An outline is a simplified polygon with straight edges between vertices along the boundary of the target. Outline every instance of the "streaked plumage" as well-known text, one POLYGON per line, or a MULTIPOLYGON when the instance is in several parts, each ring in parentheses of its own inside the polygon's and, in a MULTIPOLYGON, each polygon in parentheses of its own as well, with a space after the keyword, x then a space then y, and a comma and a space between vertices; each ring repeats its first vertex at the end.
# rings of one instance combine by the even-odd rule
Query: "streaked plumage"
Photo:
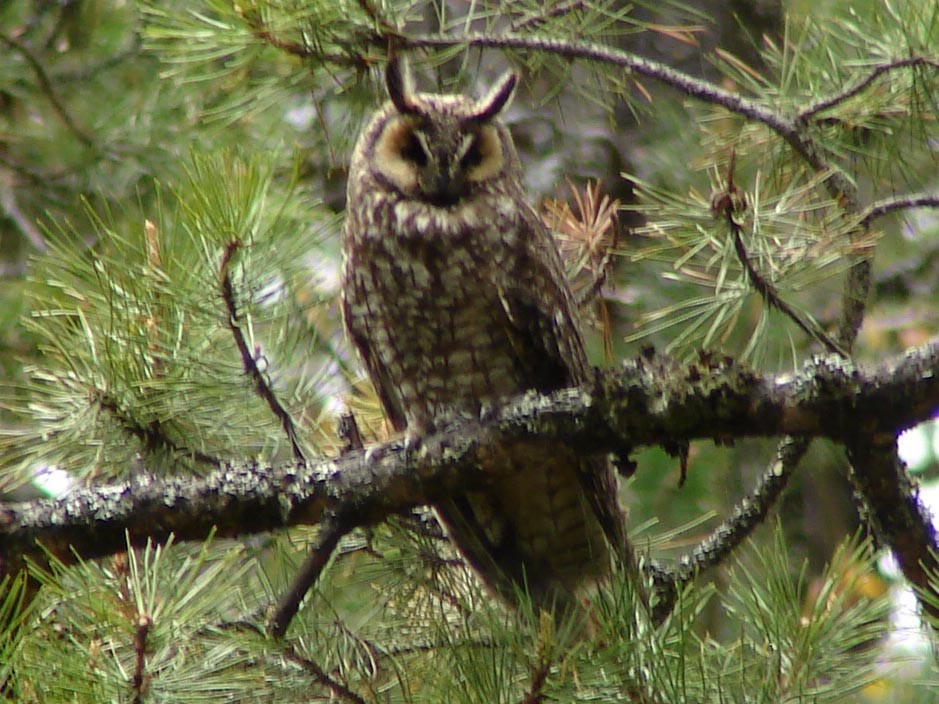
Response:
MULTIPOLYGON (((477 418, 483 403, 499 402, 530 389, 547 392, 589 381, 589 370, 575 307, 554 239, 526 202, 519 161, 510 134, 498 117, 514 91, 515 77, 509 73, 479 102, 462 96, 412 93, 398 63, 390 62, 387 77, 390 101, 375 114, 358 139, 350 166, 343 250, 343 317, 348 336, 361 357, 393 427, 416 436, 430 431, 441 416, 477 418)), ((461 495, 434 506, 454 543, 485 582, 505 599, 513 602, 518 585, 525 585, 537 605, 570 604, 610 569, 610 544, 625 546, 622 519, 615 497, 615 481, 606 460, 581 458, 561 444, 526 441, 496 448, 486 468, 493 476, 493 491, 461 495)))

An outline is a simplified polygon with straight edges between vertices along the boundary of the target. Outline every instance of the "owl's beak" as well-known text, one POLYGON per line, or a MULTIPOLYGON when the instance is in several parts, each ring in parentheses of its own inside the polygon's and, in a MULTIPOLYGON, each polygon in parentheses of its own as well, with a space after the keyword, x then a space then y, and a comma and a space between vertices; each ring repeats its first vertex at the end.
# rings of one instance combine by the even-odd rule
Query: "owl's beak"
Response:
POLYGON ((454 205, 459 201, 463 194, 464 188, 464 180, 461 175, 452 176, 443 172, 438 172, 430 183, 426 184, 426 189, 427 199, 433 204, 441 207, 445 207, 454 205))

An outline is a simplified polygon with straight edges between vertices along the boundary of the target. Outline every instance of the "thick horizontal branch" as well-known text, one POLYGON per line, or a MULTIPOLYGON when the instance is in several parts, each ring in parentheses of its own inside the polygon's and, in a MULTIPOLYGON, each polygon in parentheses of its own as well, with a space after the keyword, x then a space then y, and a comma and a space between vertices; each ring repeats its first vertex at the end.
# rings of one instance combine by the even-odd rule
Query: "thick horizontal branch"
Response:
POLYGON ((271 468, 251 464, 224 467, 201 479, 139 477, 126 483, 78 489, 64 498, 0 506, 0 574, 18 569, 24 557, 43 560, 44 551, 68 563, 80 555, 91 559, 123 550, 126 532, 137 546, 151 538, 161 541, 173 534, 179 539, 203 539, 213 530, 226 537, 319 522, 327 514, 350 516, 361 526, 453 493, 483 486, 487 478, 478 469, 478 459, 499 444, 538 436, 560 440, 586 455, 703 438, 722 440, 747 436, 791 435, 849 440, 861 433, 893 435, 933 415, 939 406, 939 342, 934 342, 874 367, 857 367, 838 357, 818 357, 797 374, 763 375, 727 360, 705 357, 687 366, 651 354, 623 364, 618 370, 599 372, 593 387, 566 389, 546 397, 531 393, 503 407, 486 411, 480 420, 452 425, 411 447, 395 442, 313 463, 271 468))

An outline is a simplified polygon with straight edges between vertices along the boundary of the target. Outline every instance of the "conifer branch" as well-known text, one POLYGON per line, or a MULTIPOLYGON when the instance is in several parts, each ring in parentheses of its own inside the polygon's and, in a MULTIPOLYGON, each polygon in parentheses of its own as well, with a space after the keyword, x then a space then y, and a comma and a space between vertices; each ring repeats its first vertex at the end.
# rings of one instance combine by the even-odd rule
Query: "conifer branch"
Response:
POLYGON ((732 215, 728 215, 726 219, 731 231, 735 250, 738 260, 744 268, 749 283, 770 307, 775 308, 795 323, 806 335, 820 343, 828 352, 848 357, 847 352, 822 329, 814 324, 790 304, 778 293, 773 285, 759 272, 750 258, 743 240, 740 226, 732 215))
POLYGON ((712 211, 715 216, 723 217, 729 228, 737 257, 746 274, 748 282, 769 306, 778 310, 793 321, 806 335, 822 344, 829 352, 847 357, 848 353, 823 330, 785 300, 771 283, 757 268, 750 257, 743 239, 742 229, 736 216, 747 208, 746 200, 734 183, 735 153, 732 153, 728 168, 727 184, 723 191, 715 196, 712 201, 712 211))
POLYGON ((153 420, 145 425, 131 415, 111 394, 102 390, 96 390, 94 398, 100 409, 106 412, 116 421, 123 430, 138 440, 148 452, 152 452, 161 450, 168 451, 174 455, 188 457, 197 462, 215 467, 219 467, 223 464, 219 458, 204 452, 179 445, 166 434, 164 424, 158 420, 153 420))
POLYGON ((231 258, 240 246, 240 242, 232 241, 226 247, 222 257, 220 268, 220 280, 222 297, 228 312, 227 322, 242 359, 244 371, 254 383, 258 395, 263 399, 280 423, 290 443, 294 458, 302 462, 305 456, 300 446, 297 429, 290 414, 280 402, 257 363, 257 355, 250 350, 239 323, 240 316, 235 298, 234 286, 230 274, 231 258))
POLYGON ((806 122, 819 113, 842 103, 860 94, 881 77, 890 72, 898 69, 917 66, 931 67, 939 70, 939 61, 929 59, 922 56, 912 56, 894 60, 877 66, 866 76, 858 81, 853 85, 828 97, 822 99, 798 112, 796 119, 801 122, 806 122))
POLYGON ((764 375, 727 361, 704 358, 688 366, 658 356, 625 362, 619 370, 598 373, 594 387, 568 389, 546 396, 530 393, 479 421, 460 424, 424 438, 418 453, 396 441, 333 459, 271 468, 249 464, 225 467, 201 479, 139 476, 129 482, 77 489, 62 499, 0 505, 0 574, 17 571, 26 557, 44 562, 48 553, 69 565, 80 555, 87 560, 126 550, 125 531, 133 545, 144 545, 148 538, 164 540, 173 533, 180 540, 204 539, 216 526, 218 535, 228 537, 323 521, 327 514, 343 515, 356 525, 370 525, 420 505, 433 504, 436 498, 481 487, 487 481, 478 468, 478 458, 492 443, 536 437, 563 442, 585 455, 616 451, 628 440, 633 446, 658 445, 683 440, 789 434, 855 442, 859 428, 870 434, 894 435, 934 415, 939 405, 939 344, 938 340, 874 367, 860 367, 838 357, 815 358, 800 374, 764 375))
POLYGON ((874 220, 896 211, 917 208, 939 208, 939 193, 919 193, 885 199, 877 201, 864 210, 862 214, 862 222, 866 228, 874 220))
POLYGON ((338 701, 354 704, 367 704, 365 700, 346 685, 334 679, 315 661, 309 657, 300 655, 293 646, 289 646, 284 651, 285 658, 297 665, 305 672, 311 674, 316 682, 326 687, 338 701))

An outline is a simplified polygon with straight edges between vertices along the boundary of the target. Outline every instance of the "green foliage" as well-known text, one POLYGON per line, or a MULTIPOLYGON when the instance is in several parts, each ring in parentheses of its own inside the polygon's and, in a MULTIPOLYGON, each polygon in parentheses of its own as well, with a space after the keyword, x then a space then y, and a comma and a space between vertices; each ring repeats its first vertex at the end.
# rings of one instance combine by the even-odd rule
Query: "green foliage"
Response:
POLYGON ((636 696, 667 702, 849 702, 881 676, 876 664, 889 601, 858 596, 855 582, 872 568, 870 546, 853 541, 840 548, 829 569, 811 583, 804 568, 794 573, 786 558, 787 548, 778 529, 772 551, 752 550, 726 596, 705 588, 689 588, 665 623, 657 628, 648 623, 630 580, 617 578, 594 597, 595 634, 586 641, 566 622, 526 609, 511 615, 486 598, 469 608, 446 599, 456 579, 473 601, 481 596, 463 565, 441 563, 437 575, 419 585, 391 576, 405 562, 421 564, 417 553, 394 535, 353 536, 344 543, 328 574, 288 633, 288 645, 271 642, 239 619, 273 598, 284 585, 257 572, 257 561, 283 564, 284 557, 302 559, 303 545, 288 546, 282 539, 260 551, 225 544, 149 547, 99 563, 84 563, 35 575, 43 585, 36 606, 24 624, 22 642, 8 661, 19 682, 21 701, 93 702, 123 698, 140 668, 137 657, 144 652, 147 701, 308 701, 313 691, 326 693, 322 674, 370 699, 391 702, 520 702, 538 677, 542 695, 554 701, 635 701, 636 696), (694 622, 712 598, 726 605, 726 627, 738 637, 722 643, 695 632, 694 622))
POLYGON ((308 317, 323 301, 308 294, 309 267, 325 230, 335 226, 333 218, 306 201, 287 181, 275 185, 270 164, 257 157, 249 161, 232 154, 193 157, 187 179, 151 212, 120 216, 121 222, 137 222, 131 231, 118 229, 112 216, 91 214, 95 226, 93 247, 76 251, 77 232, 64 229, 47 233, 50 251, 36 267, 30 293, 30 330, 39 342, 44 364, 25 369, 24 404, 13 409, 34 420, 16 432, 4 458, 7 481, 20 481, 37 466, 58 466, 80 477, 122 477, 140 459, 153 471, 195 460, 190 469, 207 468, 215 460, 254 455, 274 460, 286 442, 276 419, 253 392, 229 324, 234 319, 256 362, 298 420, 316 421, 322 401, 323 375, 331 360, 311 353, 322 347, 308 317), (223 281, 226 276, 233 286, 227 301, 223 281))
MULTIPOLYGON (((42 467, 61 467, 78 480, 125 479, 139 469, 197 475, 226 460, 283 461, 292 457, 283 417, 289 416, 308 455, 335 451, 332 402, 338 397, 355 405, 368 440, 383 435, 375 404, 341 339, 335 298, 344 165, 363 116, 379 102, 389 26, 406 36, 513 30, 518 35, 593 42, 616 48, 648 35, 692 51, 696 30, 657 22, 622 2, 318 2, 276 0, 125 3, 89 0, 72 3, 7 3, 0 7, 0 258, 9 276, 0 282, 0 371, 4 376, 0 488, 24 484, 42 467), (272 393, 278 409, 257 392, 259 379, 272 393)), ((0 584, 0 681, 12 682, 21 701, 245 701, 518 702, 523 701, 814 702, 882 701, 886 599, 864 595, 857 583, 873 570, 869 545, 849 542, 820 570, 793 570, 790 547, 777 535, 720 576, 720 590, 701 581, 686 590, 665 623, 653 628, 632 583, 619 574, 593 598, 591 633, 527 608, 510 614, 486 593, 458 557, 417 519, 401 519, 349 536, 281 643, 259 634, 264 609, 282 594, 308 548, 306 528, 262 542, 151 546, 108 560, 32 573, 42 589, 31 595, 22 577, 0 584)), ((912 237, 888 217, 861 233, 862 205, 902 192, 935 187, 938 71, 927 64, 889 70, 853 95, 824 108, 808 131, 830 168, 814 171, 766 124, 656 88, 651 80, 612 64, 576 62, 546 50, 484 54, 516 66, 537 94, 519 101, 518 128, 546 119, 529 105, 577 95, 577 107, 600 105, 600 119, 584 124, 585 135, 604 127, 621 139, 627 117, 641 117, 634 177, 642 225, 622 240, 607 302, 617 318, 638 321, 635 329, 614 328, 615 340, 650 341, 687 354, 706 346, 770 368, 796 364, 837 326, 833 293, 848 267, 877 247, 898 266, 928 246, 937 221, 925 219, 912 237), (804 319, 808 332, 753 286, 754 270, 804 319), (861 201, 851 204, 823 184, 832 172, 846 177, 861 201), (735 207, 729 220, 716 204, 733 182, 735 207), (742 261, 735 231, 752 267, 742 261)), ((763 39, 760 67, 718 51, 715 79, 783 115, 805 111, 865 80, 875 66, 919 54, 937 62, 939 11, 928 2, 814 3, 793 14, 782 36, 763 39)), ((703 518, 730 510, 717 467, 756 464, 746 447, 736 454, 693 448, 689 484, 678 494, 674 459, 647 453, 629 492, 638 497, 631 524, 661 518, 655 539, 687 540, 703 518)), ((482 54, 450 46, 409 52, 422 80, 443 90, 474 88, 482 54)), ((873 356, 905 332, 939 327, 929 294, 919 311, 901 296, 894 310, 873 314, 873 356)), ((933 292, 931 258, 902 281, 933 292)), ((702 12, 668 6, 679 22, 705 23, 702 12)), ((931 689, 897 684, 896 694, 912 701, 931 689)), ((939 682, 930 671, 906 679, 939 682)))

